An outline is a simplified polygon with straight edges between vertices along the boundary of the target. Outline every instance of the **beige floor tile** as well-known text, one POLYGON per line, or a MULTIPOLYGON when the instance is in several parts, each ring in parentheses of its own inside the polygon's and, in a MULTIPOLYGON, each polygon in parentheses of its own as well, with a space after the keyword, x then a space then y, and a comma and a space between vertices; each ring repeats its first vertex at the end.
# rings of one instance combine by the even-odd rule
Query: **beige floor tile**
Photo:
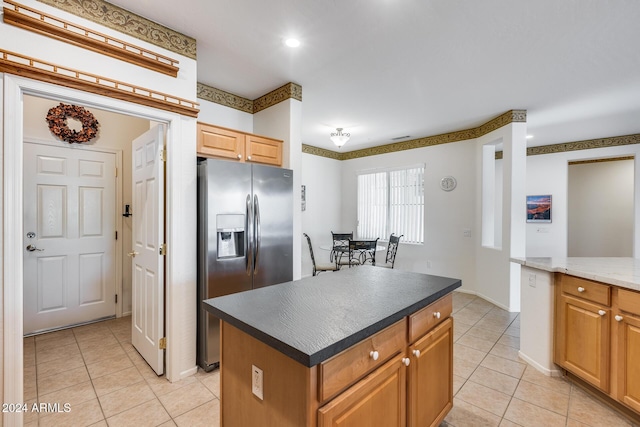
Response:
POLYGON ((98 422, 90 425, 89 427, 108 427, 108 425, 106 421, 104 420, 102 420, 98 422))
POLYGON ((523 380, 539 385, 559 393, 570 395, 571 385, 564 377, 554 377, 548 376, 538 371, 528 364, 522 377, 523 380))
POLYGON ((171 418, 157 398, 151 400, 107 419, 109 427, 130 427, 157 426, 171 420, 171 418))
POLYGON ((550 410, 566 417, 567 416, 569 401, 569 395, 557 392, 547 388, 525 381, 520 381, 517 389, 513 396, 521 400, 541 407, 550 410))
POLYGON ((23 370, 23 399, 27 400, 30 399, 35 399, 37 396, 37 384, 36 365, 26 366, 23 370))
POLYGON ((82 366, 62 373, 48 376, 45 377, 41 376, 38 377, 38 392, 40 396, 78 384, 84 383, 90 380, 86 367, 82 366))
POLYGON ((63 358, 66 359, 73 356, 80 354, 80 350, 75 342, 68 345, 56 347, 50 347, 40 350, 37 346, 36 351, 36 363, 39 364, 48 363, 54 360, 63 358))
POLYGON ((35 366, 36 364, 36 355, 35 350, 30 350, 28 351, 23 353, 23 366, 35 366))
POLYGON ((454 322, 459 322, 470 325, 474 325, 476 323, 482 318, 483 314, 470 310, 469 310, 468 306, 463 308, 457 312, 453 314, 454 322))
POLYGON ((482 361, 481 366, 509 375, 516 378, 521 378, 522 375, 525 369, 525 364, 512 361, 496 356, 490 354, 485 357, 486 358, 482 361))
POLYGON ((102 407, 105 417, 109 418, 123 412, 156 398, 152 391, 146 383, 147 382, 139 382, 129 386, 108 394, 100 396, 98 398, 102 407))
POLYGON ((33 338, 35 338, 36 345, 45 341, 54 340, 61 340, 69 336, 74 337, 72 329, 65 329, 59 331, 51 332, 43 334, 37 335, 33 338))
POLYGON ((127 368, 134 366, 130 359, 124 355, 102 360, 98 362, 92 364, 88 364, 87 367, 89 374, 92 379, 98 378, 105 375, 112 374, 127 368))
POLYGON ((165 376, 156 377, 154 378, 146 378, 147 383, 150 387, 156 396, 161 396, 179 389, 199 381, 194 376, 190 376, 175 382, 171 382, 167 380, 165 376))
POLYGON ((78 341, 78 345, 82 353, 86 352, 100 349, 105 347, 112 346, 118 344, 117 340, 113 334, 110 334, 103 337, 99 335, 92 336, 92 338, 78 341))
POLYGON ((115 373, 102 376, 93 380, 93 383, 97 396, 102 396, 143 381, 144 379, 135 367, 131 365, 131 367, 117 372, 115 373))
POLYGON ((568 418, 567 421, 566 427, 588 427, 590 426, 579 421, 568 418))
POLYGON ((220 426, 220 402, 218 399, 214 399, 186 413, 175 418, 175 421, 178 427, 201 427, 220 426))
POLYGON ((61 405, 67 403, 74 407, 89 400, 97 398, 91 381, 86 381, 86 382, 78 384, 46 394, 41 394, 39 397, 39 403, 60 403, 61 405))
POLYGON ((518 424, 503 418, 499 425, 499 427, 521 427, 521 424, 518 424))
POLYGON ((520 348, 520 341, 519 337, 516 337, 508 335, 502 335, 497 342, 498 344, 509 346, 518 349, 520 348))
POLYGON ((516 423, 526 427, 564 427, 566 422, 566 417, 529 403, 513 398, 510 403, 504 416, 505 419, 516 423))
POLYGON ((217 397, 220 398, 220 370, 216 369, 210 372, 205 372, 198 368, 198 373, 194 376, 210 391, 217 397))
POLYGON ((453 328, 454 332, 462 333, 463 334, 467 332, 473 325, 470 325, 460 322, 454 320, 454 324, 453 328))
POLYGON ((513 347, 508 346, 496 343, 496 345, 491 349, 490 354, 504 358, 510 360, 518 362, 525 362, 520 359, 518 354, 519 350, 513 347))
POLYGON ((162 404, 172 417, 174 419, 178 416, 183 414, 215 398, 211 392, 203 385, 199 382, 194 383, 159 397, 162 404))
POLYGON ((475 326, 485 329, 491 330, 502 334, 509 326, 510 321, 506 321, 492 318, 483 317, 482 319, 477 322, 475 326))
POLYGON ((478 366, 478 364, 461 359, 456 356, 454 350, 454 374, 466 379, 469 378, 478 366))
POLYGON ((105 346, 101 348, 97 348, 89 350, 83 350, 82 355, 87 365, 91 364, 107 359, 114 358, 118 357, 127 358, 126 354, 119 343, 114 344, 109 346, 105 346))
POLYGON ((25 399, 24 402, 27 406, 27 410, 23 414, 23 423, 26 425, 35 422, 37 426, 39 418, 39 412, 33 410, 33 405, 37 403, 35 399, 25 399))
POLYGON ((487 353, 465 346, 455 343, 454 346, 454 355, 459 358, 473 363, 478 364, 484 359, 487 353))
POLYGON ((495 343, 498 341, 501 336, 500 332, 489 330, 475 326, 467 331, 467 334, 495 343))
POLYGON ((56 339, 52 339, 40 341, 38 341, 36 346, 38 351, 45 350, 50 348, 61 347, 77 343, 75 337, 73 334, 67 334, 63 335, 56 339))
POLYGON ((464 383, 468 380, 464 378, 454 374, 453 377, 453 395, 457 395, 456 394, 464 384, 464 383))
POLYGON ((457 344, 463 345, 485 353, 489 352, 495 344, 494 343, 472 335, 464 334, 461 338, 456 341, 457 344))
POLYGON ((515 337, 520 337, 520 330, 519 326, 514 326, 512 325, 506 329, 504 333, 507 335, 515 337))
POLYGON ((446 417, 445 420, 450 426, 457 427, 495 427, 499 425, 501 418, 498 416, 461 400, 454 398, 453 408, 446 417))
POLYGON ((605 406, 574 385, 571 390, 568 417, 574 420, 582 422, 592 427, 608 427, 612 426, 621 427, 631 427, 631 423, 611 409, 605 406))
POLYGON ((471 381, 467 381, 456 395, 457 399, 462 400, 468 403, 502 417, 509 403, 511 396, 471 381))
MULTIPOLYGON (((174 421, 172 420, 170 420, 164 423, 157 427, 177 427, 174 421)), ((213 426, 213 425, 210 427, 219 427, 217 426, 213 426)))
POLYGON ((84 366, 84 362, 81 355, 77 354, 69 358, 63 359, 57 359, 52 361, 48 363, 37 365, 37 376, 46 376, 53 375, 68 371, 72 369, 78 368, 84 366))
POLYGON ((99 422, 104 419, 104 417, 97 399, 92 399, 77 405, 74 405, 70 408, 70 412, 64 413, 40 414, 40 427, 82 426, 88 426, 99 422))
POLYGON ((479 366, 470 377, 469 380, 495 390, 512 396, 518 385, 519 381, 517 378, 495 371, 482 366, 479 366))

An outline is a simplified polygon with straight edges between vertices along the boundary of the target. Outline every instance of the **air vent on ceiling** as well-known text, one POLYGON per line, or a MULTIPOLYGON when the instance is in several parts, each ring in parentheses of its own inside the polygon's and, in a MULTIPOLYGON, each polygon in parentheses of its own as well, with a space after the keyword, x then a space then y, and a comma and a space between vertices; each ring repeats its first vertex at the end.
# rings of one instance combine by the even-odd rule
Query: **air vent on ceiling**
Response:
POLYGON ((411 137, 409 135, 405 135, 405 136, 396 137, 391 139, 392 141, 396 141, 409 138, 411 137))

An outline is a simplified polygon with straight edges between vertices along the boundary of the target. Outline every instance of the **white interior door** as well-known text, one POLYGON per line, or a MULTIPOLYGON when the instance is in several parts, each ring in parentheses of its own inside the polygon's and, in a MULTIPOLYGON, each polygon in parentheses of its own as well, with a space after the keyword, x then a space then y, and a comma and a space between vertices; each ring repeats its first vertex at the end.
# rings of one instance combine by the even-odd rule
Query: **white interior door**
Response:
POLYGON ((24 254, 24 333, 28 334, 95 320, 115 315, 115 300, 116 288, 115 265, 116 241, 115 231, 116 165, 115 154, 63 147, 24 143, 24 228, 23 232, 24 254))
POLYGON ((164 337, 164 257, 159 253, 164 242, 164 165, 159 155, 164 148, 164 126, 160 125, 151 129, 133 141, 132 148, 132 182, 133 188, 132 215, 133 255, 132 290, 132 344, 159 376, 164 373, 164 352, 160 347, 160 339, 164 337))

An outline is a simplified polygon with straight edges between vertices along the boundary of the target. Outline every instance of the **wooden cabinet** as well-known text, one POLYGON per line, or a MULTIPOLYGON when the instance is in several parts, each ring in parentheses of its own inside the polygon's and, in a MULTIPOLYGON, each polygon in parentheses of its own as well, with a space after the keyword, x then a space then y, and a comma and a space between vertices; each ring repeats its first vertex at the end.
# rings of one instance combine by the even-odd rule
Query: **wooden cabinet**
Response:
POLYGON ((408 386, 408 427, 425 427, 438 426, 453 406, 453 322, 452 318, 447 318, 437 327, 409 347, 411 363, 409 367, 408 386))
POLYGON ((208 157, 213 157, 242 162, 248 162, 265 164, 277 166, 282 166, 282 156, 283 142, 279 140, 274 139, 233 130, 202 123, 197 123, 197 152, 199 156, 208 157))
POLYGON ((453 320, 449 315, 453 309, 451 294, 363 340, 315 366, 308 368, 227 323, 222 321, 221 393, 222 397, 221 425, 237 427, 254 426, 257 419, 265 427, 359 427, 363 426, 412 427, 438 426, 452 407, 453 387, 453 320), (251 365, 260 367, 263 371, 263 400, 252 394, 251 365), (409 340, 411 332, 415 333, 415 340, 409 340))
POLYGON ((616 324, 618 364, 617 376, 618 388, 618 399, 631 408, 640 413, 640 297, 640 293, 618 289, 618 309, 614 319, 616 324))
POLYGON ((572 374, 602 391, 614 402, 621 403, 635 412, 640 413, 640 335, 640 293, 622 288, 562 274, 556 273, 554 348, 554 362, 572 374))
POLYGON ((402 427, 406 426, 406 406, 405 402, 406 384, 405 380, 406 370, 402 355, 398 355, 318 410, 318 427, 348 427, 369 426, 402 427))

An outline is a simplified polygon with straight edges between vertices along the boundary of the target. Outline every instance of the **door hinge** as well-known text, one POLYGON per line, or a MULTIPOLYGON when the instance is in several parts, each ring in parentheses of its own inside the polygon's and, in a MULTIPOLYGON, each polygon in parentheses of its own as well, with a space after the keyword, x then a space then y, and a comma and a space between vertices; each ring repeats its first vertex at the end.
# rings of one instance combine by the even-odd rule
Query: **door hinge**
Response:
POLYGON ((159 250, 159 254, 164 256, 165 255, 166 255, 167 250, 166 243, 162 243, 159 250))
POLYGON ((167 160, 167 150, 165 149, 163 149, 160 154, 160 157, 162 161, 166 162, 167 160))
POLYGON ((159 349, 164 350, 166 350, 166 337, 161 337, 159 341, 159 349))
POLYGON ((118 301, 118 296, 119 295, 115 294, 115 301, 116 305, 118 301))
POLYGON ((115 240, 119 239, 118 238, 118 233, 119 232, 115 231, 115 240))

